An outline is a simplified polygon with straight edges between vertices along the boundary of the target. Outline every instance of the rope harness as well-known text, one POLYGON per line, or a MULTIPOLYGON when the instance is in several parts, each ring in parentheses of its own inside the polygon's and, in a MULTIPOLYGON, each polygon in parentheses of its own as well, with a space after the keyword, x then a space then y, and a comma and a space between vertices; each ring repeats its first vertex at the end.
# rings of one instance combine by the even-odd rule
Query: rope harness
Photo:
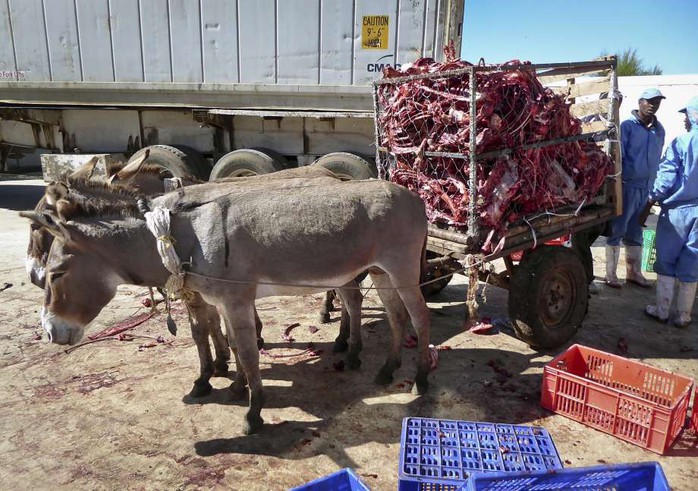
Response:
MULTIPOLYGON (((196 277, 233 284, 247 284, 254 283, 260 285, 302 287, 315 288, 328 290, 340 288, 336 285, 306 285, 294 283, 271 282, 227 279, 198 274, 184 268, 190 263, 183 263, 177 255, 174 245, 176 241, 170 233, 170 210, 157 206, 154 210, 145 211, 144 215, 147 227, 156 238, 158 252, 166 269, 171 273, 166 283, 165 288, 169 300, 175 300, 180 298, 186 303, 192 299, 194 293, 186 287, 186 276, 190 275, 196 277)), ((420 287, 439 281, 446 277, 452 276, 478 266, 485 263, 484 258, 479 259, 465 266, 433 279, 422 282, 417 285, 409 285, 420 287)), ((373 287, 373 289, 395 290, 399 287, 373 287)), ((346 287, 352 289, 362 289, 359 287, 346 287)))

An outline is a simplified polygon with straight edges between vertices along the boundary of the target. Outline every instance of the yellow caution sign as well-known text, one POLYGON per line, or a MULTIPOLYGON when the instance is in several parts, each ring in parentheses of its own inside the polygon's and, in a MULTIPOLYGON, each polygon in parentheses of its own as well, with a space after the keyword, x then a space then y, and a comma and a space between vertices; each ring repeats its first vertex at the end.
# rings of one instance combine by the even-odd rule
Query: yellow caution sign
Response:
POLYGON ((363 16, 362 23, 362 40, 361 45, 362 49, 378 49, 383 50, 388 49, 389 19, 389 15, 372 15, 370 16, 363 16))

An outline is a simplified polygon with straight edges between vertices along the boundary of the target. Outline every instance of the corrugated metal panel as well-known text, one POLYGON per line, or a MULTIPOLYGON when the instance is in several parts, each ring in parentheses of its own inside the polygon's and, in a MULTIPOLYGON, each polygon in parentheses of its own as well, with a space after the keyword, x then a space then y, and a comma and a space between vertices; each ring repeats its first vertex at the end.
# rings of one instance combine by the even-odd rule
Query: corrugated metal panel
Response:
POLYGON ((142 47, 138 0, 109 0, 111 27, 113 47, 115 79, 122 82, 143 81, 142 47))
POLYGON ((247 83, 263 82, 276 83, 276 33, 275 29, 276 17, 276 9, 275 0, 259 0, 254 2, 246 1, 239 1, 240 82, 247 83))
POLYGON ((9 3, 0 1, 0 81, 17 80, 14 50, 14 44, 12 38, 11 22, 9 12, 9 3))
POLYGON ((396 29, 399 22, 397 11, 398 0, 386 0, 379 2, 371 0, 356 0, 355 23, 355 52, 353 84, 368 84, 379 75, 381 65, 395 65, 396 47, 396 29))
POLYGON ((174 82, 203 82, 201 39, 201 22, 199 2, 188 0, 169 0, 170 18, 170 38, 172 53, 172 70, 174 82))
POLYGON ((420 55, 441 57, 433 51, 443 45, 444 21, 449 18, 449 5, 462 6, 462 0, 74 0, 0 0, 0 80, 18 80, 46 82, 118 82, 120 87, 127 82, 182 83, 230 83, 366 85, 379 76, 383 67, 412 61, 420 55))
POLYGON ((74 0, 52 0, 44 3, 46 18, 50 20, 46 24, 46 32, 48 39, 48 45, 52 71, 52 79, 56 81, 65 81, 82 80, 78 39, 77 24, 74 7, 74 0))
POLYGON ((20 74, 19 80, 34 81, 51 81, 47 42, 45 31, 44 16, 42 0, 9 0, 10 13, 17 64, 17 70, 20 74))
POLYGON ((112 45, 110 31, 108 0, 76 0, 78 32, 79 32, 83 79, 85 81, 114 81, 114 74, 112 45))
POLYGON ((277 2, 278 14, 277 34, 278 68, 277 82, 283 84, 317 84, 319 77, 320 0, 309 0, 304 3, 303 8, 298 8, 298 2, 277 2))
POLYGON ((320 76, 319 84, 348 85, 352 83, 353 52, 354 38, 354 7, 353 2, 338 2, 331 0, 321 0, 321 32, 320 76))
POLYGON ((202 5, 204 81, 209 83, 239 82, 238 61, 237 14, 237 3, 226 0, 200 0, 202 5))
POLYGON ((146 82, 172 82, 172 64, 170 41, 169 9, 167 0, 140 0, 140 21, 141 37, 143 45, 142 49, 143 69, 146 82))

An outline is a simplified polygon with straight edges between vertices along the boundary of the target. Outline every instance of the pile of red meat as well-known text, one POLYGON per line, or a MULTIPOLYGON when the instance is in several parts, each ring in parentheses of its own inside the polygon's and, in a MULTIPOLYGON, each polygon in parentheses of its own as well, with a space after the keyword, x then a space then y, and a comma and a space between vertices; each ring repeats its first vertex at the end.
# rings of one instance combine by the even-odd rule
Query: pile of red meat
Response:
MULTIPOLYGON (((542 211, 554 211, 564 205, 583 203, 598 193, 606 177, 613 174, 613 162, 594 142, 578 141, 525 150, 521 149, 523 145, 581 134, 581 122, 570 114, 568 103, 539 82, 533 70, 506 68, 523 64, 513 59, 496 70, 478 72, 476 79, 476 154, 505 149, 514 149, 513 153, 477 162, 477 207, 480 226, 502 233, 510 223, 542 211)), ((450 224, 464 231, 468 222, 470 146, 470 97, 469 74, 445 78, 423 78, 378 86, 379 107, 380 145, 394 155, 397 167, 390 172, 390 179, 418 193, 425 203, 430 222, 450 224), (445 152, 462 154, 466 159, 426 156, 423 152, 445 152)), ((440 64, 429 58, 423 58, 398 70, 389 68, 384 71, 383 79, 452 70, 472 66, 468 62, 453 59, 440 64)))

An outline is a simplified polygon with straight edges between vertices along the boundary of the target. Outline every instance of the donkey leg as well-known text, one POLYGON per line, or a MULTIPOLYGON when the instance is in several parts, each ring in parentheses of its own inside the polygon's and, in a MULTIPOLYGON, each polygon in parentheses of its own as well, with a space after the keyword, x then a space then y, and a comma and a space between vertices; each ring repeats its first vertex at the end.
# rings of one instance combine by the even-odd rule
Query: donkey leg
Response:
POLYGON ((375 379, 375 382, 382 385, 387 385, 393 381, 393 374, 395 370, 401 366, 402 345, 404 341, 404 335, 408 314, 403 302, 395 289, 387 274, 381 271, 371 271, 371 278, 377 289, 377 292, 386 310, 387 315, 392 334, 391 348, 385 363, 381 368, 375 379))
POLYGON ((261 416, 261 410, 264 405, 264 396, 259 366, 259 351, 257 347, 257 337, 255 325, 254 301, 250 298, 249 302, 239 301, 227 302, 224 315, 228 332, 229 339, 233 339, 236 347, 236 360, 238 364, 237 371, 243 371, 249 386, 249 407, 243 428, 245 434, 257 433, 263 427, 263 420, 261 416))
POLYGON ((330 322, 330 312, 334 310, 333 302, 336 297, 336 290, 329 290, 325 292, 324 302, 319 314, 319 323, 324 324, 330 322))
POLYGON ((214 362, 212 357, 208 338, 210 329, 208 324, 209 316, 207 310, 210 306, 204 302, 200 296, 196 296, 193 301, 189 304, 189 317, 192 336, 197 348, 200 364, 200 376, 194 381, 194 386, 190 392, 190 396, 196 398, 202 397, 211 393, 212 387, 209 381, 214 373, 214 362))
POLYGON ((257 346, 259 350, 264 349, 264 340, 261 334, 262 334, 263 325, 261 320, 258 315, 256 308, 254 310, 254 315, 255 323, 257 338, 257 346))
POLYGON ((361 307, 363 298, 356 281, 351 281, 338 290, 343 306, 342 313, 346 310, 349 322, 349 348, 345 362, 348 369, 355 370, 359 368, 361 364, 359 356, 362 349, 361 328, 361 307))
MULTIPOLYGON (((402 300, 414 327, 418 338, 418 371, 415 379, 416 383, 412 390, 418 394, 425 394, 428 388, 428 375, 431 369, 429 349, 430 313, 423 296, 419 287, 406 287, 397 289, 399 295, 402 300)), ((411 284, 406 282, 402 284, 411 284)))
POLYGON ((208 323, 209 329, 209 335, 213 343, 215 352, 214 371, 214 376, 224 377, 228 375, 229 368, 228 364, 231 358, 229 344, 221 329, 220 317, 216 308, 210 305, 206 312, 210 319, 208 323))
POLYGON ((346 307, 342 302, 341 312, 339 333, 335 340, 333 347, 333 353, 346 352, 349 346, 348 342, 350 334, 350 317, 346 307))

